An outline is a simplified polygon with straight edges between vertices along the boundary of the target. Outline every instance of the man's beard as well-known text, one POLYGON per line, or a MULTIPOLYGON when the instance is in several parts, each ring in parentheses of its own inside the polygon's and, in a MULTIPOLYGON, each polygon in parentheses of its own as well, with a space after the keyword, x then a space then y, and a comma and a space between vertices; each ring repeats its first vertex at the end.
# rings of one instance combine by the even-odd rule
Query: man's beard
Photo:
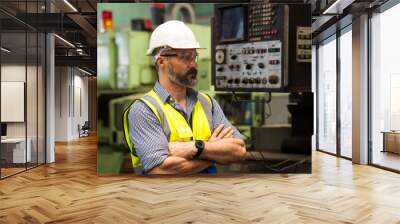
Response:
POLYGON ((195 86, 197 83, 197 78, 196 80, 197 74, 197 70, 196 68, 192 68, 187 71, 184 73, 176 73, 171 65, 169 65, 168 68, 168 76, 170 81, 176 84, 187 87, 191 88, 195 86))

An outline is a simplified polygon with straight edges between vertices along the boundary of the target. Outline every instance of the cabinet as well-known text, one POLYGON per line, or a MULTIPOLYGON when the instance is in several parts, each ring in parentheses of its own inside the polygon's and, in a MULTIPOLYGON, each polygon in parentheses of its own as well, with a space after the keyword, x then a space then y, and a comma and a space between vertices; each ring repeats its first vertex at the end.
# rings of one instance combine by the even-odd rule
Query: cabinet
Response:
POLYGON ((5 139, 1 139, 1 159, 7 164, 13 163, 14 164, 29 162, 31 162, 31 156, 32 158, 31 149, 32 141, 28 138, 25 142, 25 138, 7 138, 5 139), (25 149, 25 144, 27 143, 26 152, 25 149))
POLYGON ((382 132, 383 134, 383 152, 390 152, 400 154, 400 131, 391 131, 389 132, 382 132))

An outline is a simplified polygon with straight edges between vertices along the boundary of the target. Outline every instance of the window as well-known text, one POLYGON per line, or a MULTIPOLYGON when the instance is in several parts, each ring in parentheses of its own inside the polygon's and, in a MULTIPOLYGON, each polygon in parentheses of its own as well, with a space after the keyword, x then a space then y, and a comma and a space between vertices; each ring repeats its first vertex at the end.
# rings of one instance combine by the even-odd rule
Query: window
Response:
POLYGON ((318 65, 318 127, 318 149, 324 151, 336 154, 336 125, 336 80, 336 36, 333 36, 320 45, 319 44, 317 61, 318 65))
POLYGON ((340 39, 340 155, 345 157, 352 158, 352 38, 351 25, 349 27, 343 30, 340 39))
POLYGON ((400 45, 398 41, 400 38, 400 30, 395 28, 400 20, 400 3, 393 7, 379 14, 375 14, 371 19, 371 84, 370 115, 371 125, 372 155, 371 154, 373 164, 397 170, 400 170, 400 156, 396 150, 400 148, 400 133, 393 140, 384 139, 384 132, 400 131, 400 102, 398 98, 400 94, 400 64, 398 58, 398 54, 400 51, 400 45), (384 143, 394 143, 394 150, 388 150, 384 143))

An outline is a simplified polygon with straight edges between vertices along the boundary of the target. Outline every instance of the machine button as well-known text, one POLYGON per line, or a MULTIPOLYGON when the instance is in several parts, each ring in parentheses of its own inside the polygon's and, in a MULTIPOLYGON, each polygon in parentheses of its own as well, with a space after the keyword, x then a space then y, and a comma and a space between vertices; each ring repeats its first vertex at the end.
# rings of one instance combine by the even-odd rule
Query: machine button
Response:
POLYGON ((249 78, 249 83, 252 84, 254 83, 254 79, 253 78, 249 78))
POLYGON ((223 72, 224 71, 224 67, 218 67, 217 70, 219 72, 223 72))
POLYGON ((260 84, 261 80, 260 78, 256 78, 255 81, 256 84, 260 84))
POLYGON ((268 79, 269 83, 273 84, 277 84, 279 81, 279 77, 276 75, 270 75, 268 79))
POLYGON ((246 78, 245 77, 242 81, 243 84, 247 84, 248 83, 248 79, 246 78))
POLYGON ((276 65, 280 63, 280 61, 278 60, 271 60, 270 59, 269 64, 274 65, 276 65))
POLYGON ((266 67, 265 66, 264 63, 258 63, 258 67, 262 69, 266 67))
POLYGON ((251 68, 252 70, 252 64, 246 64, 246 69, 250 70, 251 68))
POLYGON ((232 55, 231 58, 232 60, 236 60, 237 59, 237 55, 232 55))
POLYGON ((266 78, 263 78, 262 81, 263 84, 267 84, 267 82, 268 82, 266 78))
POLYGON ((237 77, 234 81, 235 84, 239 84, 240 83, 240 79, 238 78, 237 77))

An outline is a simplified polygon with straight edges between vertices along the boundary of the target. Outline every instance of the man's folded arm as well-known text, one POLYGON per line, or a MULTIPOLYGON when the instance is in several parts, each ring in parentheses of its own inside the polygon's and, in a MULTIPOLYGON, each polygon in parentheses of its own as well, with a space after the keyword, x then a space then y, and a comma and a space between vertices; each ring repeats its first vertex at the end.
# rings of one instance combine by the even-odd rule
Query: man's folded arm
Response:
POLYGON ((221 164, 228 164, 233 162, 237 162, 245 159, 246 155, 246 150, 244 141, 241 139, 229 138, 225 138, 220 140, 212 142, 205 142, 205 148, 201 155, 200 154, 200 159, 211 160, 221 164))
POLYGON ((149 174, 190 174, 197 173, 207 168, 212 165, 212 162, 197 159, 193 160, 188 160, 184 158, 173 156, 168 156, 161 164, 151 169, 148 173, 149 174))
MULTIPOLYGON (((205 147, 201 155, 200 154, 200 159, 212 161, 222 164, 227 164, 245 159, 246 153, 245 142, 241 139, 229 138, 225 138, 209 142, 205 142, 205 147)), ((182 158, 189 160, 193 158, 197 151, 194 141, 190 142, 173 142, 169 143, 169 155, 182 158)))

